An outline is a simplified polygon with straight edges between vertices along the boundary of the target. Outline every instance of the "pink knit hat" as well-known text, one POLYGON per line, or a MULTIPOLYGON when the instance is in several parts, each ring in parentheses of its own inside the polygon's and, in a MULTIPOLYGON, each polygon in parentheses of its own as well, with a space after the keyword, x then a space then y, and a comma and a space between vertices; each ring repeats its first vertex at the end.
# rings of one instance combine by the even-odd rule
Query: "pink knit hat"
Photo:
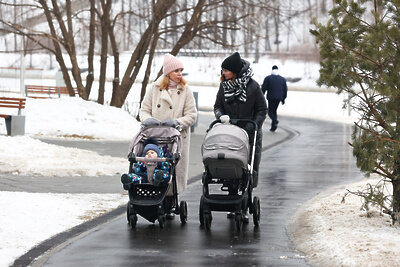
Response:
POLYGON ((183 69, 183 65, 181 61, 174 56, 170 54, 166 54, 164 57, 163 68, 163 73, 166 75, 173 71, 177 69, 183 69))

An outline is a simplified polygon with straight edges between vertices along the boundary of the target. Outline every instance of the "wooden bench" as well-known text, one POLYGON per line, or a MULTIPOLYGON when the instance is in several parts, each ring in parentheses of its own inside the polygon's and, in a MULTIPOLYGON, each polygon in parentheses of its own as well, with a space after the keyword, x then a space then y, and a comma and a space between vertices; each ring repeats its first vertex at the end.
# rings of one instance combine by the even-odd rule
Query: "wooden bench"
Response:
POLYGON ((25 116, 21 114, 22 109, 24 109, 26 100, 25 98, 2 97, 0 97, 0 117, 5 118, 7 133, 7 135, 13 136, 18 135, 24 135, 25 133, 25 116), (3 109, 1 108, 17 108, 18 110, 18 115, 3 114, 1 110, 3 109))
MULTIPOLYGON (((27 97, 36 98, 50 98, 53 96, 51 95, 56 95, 60 98, 62 94, 69 95, 67 87, 53 86, 49 86, 29 85, 25 85, 25 93, 27 97), (47 96, 42 96, 45 95, 47 96)), ((73 87, 75 95, 79 94, 78 93, 78 89, 73 87)))

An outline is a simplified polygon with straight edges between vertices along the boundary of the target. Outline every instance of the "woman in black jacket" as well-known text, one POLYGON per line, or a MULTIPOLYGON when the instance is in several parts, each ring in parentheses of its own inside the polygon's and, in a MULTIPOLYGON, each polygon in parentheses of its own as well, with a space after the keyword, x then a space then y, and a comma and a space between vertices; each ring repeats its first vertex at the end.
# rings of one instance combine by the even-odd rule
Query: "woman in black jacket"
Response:
MULTIPOLYGON (((258 126, 256 148, 254 162, 254 182, 253 187, 256 187, 258 183, 258 171, 261 158, 262 140, 262 126, 267 114, 267 106, 265 98, 258 83, 252 79, 253 73, 249 62, 241 58, 239 53, 237 52, 223 60, 221 65, 222 69, 221 82, 214 106, 214 114, 217 119, 224 115, 228 115, 232 119, 249 119, 255 121, 258 126)), ((251 144, 253 143, 254 133, 254 127, 249 123, 239 126, 246 130, 249 136, 251 144)))

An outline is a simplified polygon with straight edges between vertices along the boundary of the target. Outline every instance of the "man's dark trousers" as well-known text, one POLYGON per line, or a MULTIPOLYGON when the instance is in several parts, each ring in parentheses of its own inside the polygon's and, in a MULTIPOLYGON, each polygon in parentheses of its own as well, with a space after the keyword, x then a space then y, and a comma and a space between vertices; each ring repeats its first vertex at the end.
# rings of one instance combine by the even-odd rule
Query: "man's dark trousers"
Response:
POLYGON ((276 126, 278 122, 277 117, 277 109, 279 105, 280 101, 281 100, 268 100, 268 115, 272 121, 271 126, 276 126))

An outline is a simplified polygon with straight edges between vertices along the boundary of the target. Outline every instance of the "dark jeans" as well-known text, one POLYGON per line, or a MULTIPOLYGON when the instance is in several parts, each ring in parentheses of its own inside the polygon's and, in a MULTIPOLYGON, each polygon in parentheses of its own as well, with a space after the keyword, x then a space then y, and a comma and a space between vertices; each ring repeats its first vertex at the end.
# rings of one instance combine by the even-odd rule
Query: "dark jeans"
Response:
POLYGON ((278 122, 277 115, 277 109, 279 105, 280 101, 281 100, 268 100, 268 115, 272 121, 272 125, 277 123, 278 122))

